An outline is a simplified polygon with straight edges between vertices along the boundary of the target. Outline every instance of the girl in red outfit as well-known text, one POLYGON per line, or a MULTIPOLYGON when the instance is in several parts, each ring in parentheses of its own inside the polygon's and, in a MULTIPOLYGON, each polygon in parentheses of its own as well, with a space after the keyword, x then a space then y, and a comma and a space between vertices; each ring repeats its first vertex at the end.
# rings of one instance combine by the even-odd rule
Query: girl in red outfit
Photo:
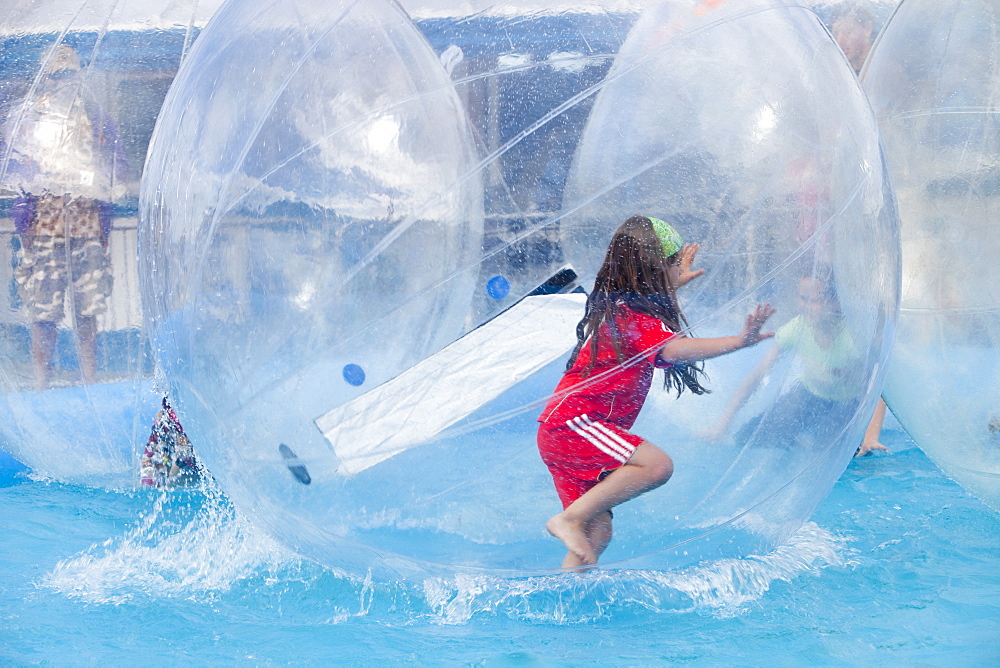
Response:
POLYGON ((691 269, 699 245, 684 245, 676 231, 662 220, 633 215, 614 234, 577 329, 578 342, 561 382, 539 419, 538 448, 552 475, 565 511, 549 519, 545 528, 566 545, 568 552, 562 565, 565 570, 594 564, 612 539, 611 508, 665 483, 673 473, 673 461, 662 449, 630 432, 648 393, 655 367, 665 370, 665 386, 680 393, 686 388, 698 395, 706 392, 698 380, 702 369, 695 363, 753 345, 774 335, 759 331, 774 311, 768 304, 759 305, 748 315, 742 332, 732 337, 692 338, 681 333, 687 324, 677 302, 676 289, 704 272, 691 269))

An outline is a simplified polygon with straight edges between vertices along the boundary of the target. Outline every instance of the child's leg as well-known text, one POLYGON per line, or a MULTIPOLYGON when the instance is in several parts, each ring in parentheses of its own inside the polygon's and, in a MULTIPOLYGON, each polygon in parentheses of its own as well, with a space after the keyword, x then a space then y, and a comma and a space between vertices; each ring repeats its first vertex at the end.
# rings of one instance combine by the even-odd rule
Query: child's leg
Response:
MULTIPOLYGON (((553 517, 547 522, 546 527, 551 534, 563 541, 569 551, 575 554, 583 565, 595 564, 599 555, 587 534, 587 529, 598 516, 621 503, 662 485, 672 476, 673 462, 665 452, 647 441, 643 441, 624 465, 614 471, 575 501, 561 513, 553 517)), ((607 539, 610 540, 610 520, 607 539)))

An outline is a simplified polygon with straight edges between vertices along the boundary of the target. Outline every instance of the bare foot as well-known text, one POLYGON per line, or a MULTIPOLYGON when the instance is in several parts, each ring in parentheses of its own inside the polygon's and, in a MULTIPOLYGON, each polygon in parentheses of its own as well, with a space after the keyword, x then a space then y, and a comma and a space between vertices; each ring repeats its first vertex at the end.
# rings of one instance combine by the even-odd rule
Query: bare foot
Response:
POLYGON ((555 537, 560 539, 569 551, 578 557, 582 565, 596 564, 597 558, 581 523, 566 518, 563 512, 549 519, 545 528, 555 537))
POLYGON ((585 565, 581 564, 579 557, 573 552, 567 552, 567 556, 565 557, 561 566, 560 570, 564 572, 583 573, 587 573, 593 571, 598 567, 596 563, 594 564, 585 565))

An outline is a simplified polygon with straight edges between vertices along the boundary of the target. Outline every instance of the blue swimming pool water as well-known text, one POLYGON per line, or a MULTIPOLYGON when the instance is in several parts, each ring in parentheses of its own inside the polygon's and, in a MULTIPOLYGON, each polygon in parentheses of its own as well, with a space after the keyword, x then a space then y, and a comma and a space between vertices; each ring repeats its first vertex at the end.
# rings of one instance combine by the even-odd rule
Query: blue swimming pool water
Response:
POLYGON ((645 665, 663 662, 752 665, 950 665, 997 665, 1000 661, 1000 517, 951 482, 899 431, 883 435, 893 454, 855 460, 807 526, 787 545, 772 554, 704 564, 680 572, 617 572, 507 580, 468 577, 402 584, 353 579, 299 559, 260 534, 218 494, 203 490, 109 492, 36 480, 5 458, 0 463, 0 664, 194 663, 418 663, 491 665, 645 665))

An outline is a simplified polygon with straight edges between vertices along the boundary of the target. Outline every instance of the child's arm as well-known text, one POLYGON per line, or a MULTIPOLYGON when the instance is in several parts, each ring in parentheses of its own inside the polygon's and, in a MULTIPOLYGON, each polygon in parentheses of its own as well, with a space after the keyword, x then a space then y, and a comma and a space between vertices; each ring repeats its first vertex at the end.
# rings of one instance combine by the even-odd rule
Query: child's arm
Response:
POLYGON ((887 451, 889 450, 879 442, 881 432, 887 408, 884 400, 880 397, 864 436, 862 444, 857 450, 854 456, 857 457, 867 455, 876 450, 887 451))
POLYGON ((705 440, 713 442, 722 440, 728 430, 731 423, 737 412, 756 389, 765 375, 772 369, 778 358, 779 348, 775 345, 765 355, 750 374, 746 376, 726 406, 724 410, 713 427, 698 435, 705 440))
POLYGON ((662 349, 659 356, 664 361, 670 363, 689 363, 717 357, 753 345, 763 340, 774 336, 774 332, 761 333, 760 329, 776 310, 768 304, 758 304, 748 316, 742 332, 734 336, 707 338, 677 337, 670 340, 662 349))

